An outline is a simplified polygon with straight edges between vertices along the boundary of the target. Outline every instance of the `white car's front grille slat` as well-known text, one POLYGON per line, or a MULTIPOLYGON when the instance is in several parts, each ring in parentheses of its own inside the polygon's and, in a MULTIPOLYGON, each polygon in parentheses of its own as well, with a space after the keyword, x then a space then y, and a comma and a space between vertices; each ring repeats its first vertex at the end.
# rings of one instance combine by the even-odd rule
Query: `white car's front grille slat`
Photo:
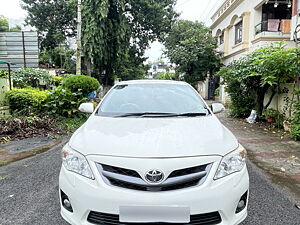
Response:
POLYGON ((154 192, 161 191, 168 191, 187 188, 203 184, 211 168, 212 164, 209 164, 193 167, 178 170, 174 170, 165 180, 160 183, 155 184, 146 182, 136 171, 124 168, 118 167, 97 163, 96 164, 98 169, 105 182, 110 185, 128 189, 143 191, 150 191, 154 192))

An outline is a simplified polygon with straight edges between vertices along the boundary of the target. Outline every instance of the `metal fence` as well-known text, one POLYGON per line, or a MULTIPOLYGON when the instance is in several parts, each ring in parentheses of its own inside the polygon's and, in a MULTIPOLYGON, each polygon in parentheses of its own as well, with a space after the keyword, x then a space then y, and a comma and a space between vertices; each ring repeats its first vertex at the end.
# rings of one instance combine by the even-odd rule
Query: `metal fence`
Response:
MULTIPOLYGON (((38 37, 37 32, 0 32, 0 60, 8 61, 17 64, 12 66, 13 69, 24 67, 31 68, 38 68, 39 56, 38 37)), ((0 63, 0 68, 6 68, 6 65, 1 65, 0 63)))

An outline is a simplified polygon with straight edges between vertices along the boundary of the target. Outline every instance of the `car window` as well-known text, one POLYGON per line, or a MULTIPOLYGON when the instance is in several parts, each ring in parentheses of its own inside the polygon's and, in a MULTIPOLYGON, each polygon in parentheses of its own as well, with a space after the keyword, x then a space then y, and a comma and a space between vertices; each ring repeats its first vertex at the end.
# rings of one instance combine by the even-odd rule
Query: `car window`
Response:
POLYGON ((142 113, 146 112, 157 113, 174 113, 178 114, 183 113, 207 113, 205 105, 201 99, 191 87, 187 85, 165 84, 129 84, 127 85, 118 85, 113 88, 103 101, 98 111, 98 115, 109 116, 113 116, 131 113, 142 113))

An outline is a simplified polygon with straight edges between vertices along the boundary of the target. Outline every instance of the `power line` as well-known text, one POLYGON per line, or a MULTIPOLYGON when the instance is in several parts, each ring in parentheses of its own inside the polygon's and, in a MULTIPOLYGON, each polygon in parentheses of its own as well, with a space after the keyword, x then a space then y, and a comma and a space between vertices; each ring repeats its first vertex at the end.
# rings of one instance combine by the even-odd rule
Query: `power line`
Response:
POLYGON ((211 14, 215 9, 216 11, 216 8, 220 6, 220 2, 224 3, 222 2, 225 0, 218 0, 215 2, 216 1, 212 1, 208 2, 207 7, 211 9, 210 10, 209 12, 204 14, 201 16, 201 20, 205 20, 206 21, 207 19, 211 14), (213 7, 212 7, 211 3, 212 4, 215 4, 213 5, 217 7, 213 7))
POLYGON ((192 0, 187 0, 185 1, 184 2, 180 4, 175 6, 175 8, 177 8, 189 2, 190 1, 192 0))

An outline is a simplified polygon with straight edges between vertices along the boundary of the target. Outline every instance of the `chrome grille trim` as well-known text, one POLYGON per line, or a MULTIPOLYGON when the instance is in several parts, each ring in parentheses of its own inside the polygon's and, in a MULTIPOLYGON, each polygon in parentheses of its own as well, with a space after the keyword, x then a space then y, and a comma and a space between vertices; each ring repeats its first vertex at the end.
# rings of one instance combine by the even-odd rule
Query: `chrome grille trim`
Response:
POLYGON ((145 181, 136 171, 128 169, 96 163, 97 168, 100 174, 104 180, 108 185, 115 186, 123 188, 144 191, 168 191, 182 189, 186 188, 200 185, 204 183, 207 177, 212 166, 212 163, 195 167, 192 167, 173 171, 169 175, 163 182, 156 184, 151 184, 145 181), (192 172, 188 175, 187 172, 192 172))

